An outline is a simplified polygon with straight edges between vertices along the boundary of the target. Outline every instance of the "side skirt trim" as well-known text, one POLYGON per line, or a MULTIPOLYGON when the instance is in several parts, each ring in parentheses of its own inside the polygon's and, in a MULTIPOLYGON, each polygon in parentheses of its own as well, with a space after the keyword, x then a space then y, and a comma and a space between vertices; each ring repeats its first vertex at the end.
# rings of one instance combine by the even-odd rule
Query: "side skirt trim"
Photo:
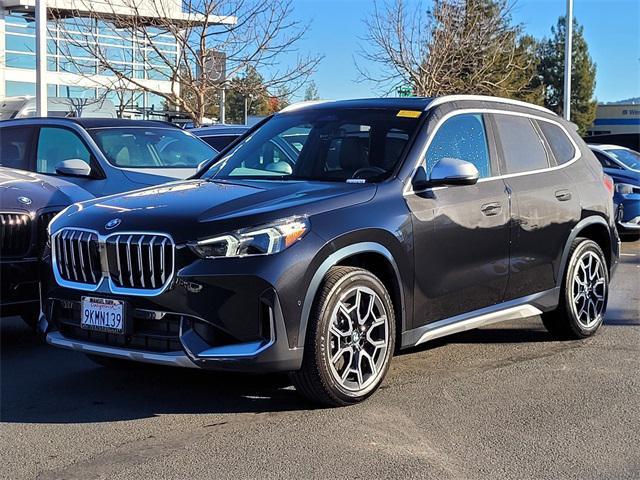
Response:
POLYGON ((556 288, 545 292, 474 311, 441 320, 402 333, 402 348, 412 347, 431 340, 461 332, 500 322, 525 318, 538 315, 555 307, 560 289, 556 288))

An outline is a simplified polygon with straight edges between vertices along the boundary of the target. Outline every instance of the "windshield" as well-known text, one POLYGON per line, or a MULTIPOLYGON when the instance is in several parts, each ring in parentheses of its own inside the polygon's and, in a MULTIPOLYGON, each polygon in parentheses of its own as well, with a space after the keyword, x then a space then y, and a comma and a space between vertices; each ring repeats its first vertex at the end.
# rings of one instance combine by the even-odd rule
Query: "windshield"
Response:
POLYGON ((640 171, 640 153, 632 150, 626 149, 612 149, 607 151, 611 156, 631 169, 640 171))
POLYGON ((115 166, 127 168, 195 168, 203 161, 212 159, 218 152, 201 140, 177 128, 131 127, 91 129, 90 133, 109 162, 115 166))
POLYGON ((202 177, 219 179, 230 178, 289 180, 346 181, 362 182, 378 181, 388 177, 395 167, 419 122, 420 111, 405 111, 394 109, 361 109, 305 110, 275 116, 253 132, 206 172, 202 177))

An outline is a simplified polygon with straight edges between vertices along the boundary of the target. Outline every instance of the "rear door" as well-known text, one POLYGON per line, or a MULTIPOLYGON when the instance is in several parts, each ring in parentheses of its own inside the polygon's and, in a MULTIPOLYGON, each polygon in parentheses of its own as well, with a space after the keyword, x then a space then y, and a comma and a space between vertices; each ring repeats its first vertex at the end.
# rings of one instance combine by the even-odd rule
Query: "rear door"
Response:
POLYGON ((437 187, 418 192, 412 191, 405 195, 413 219, 415 276, 414 297, 414 328, 439 320, 493 305, 502 301, 507 284, 509 257, 509 233, 510 210, 509 199, 503 180, 499 178, 491 132, 482 113, 455 113, 437 128, 423 160, 428 175, 438 160, 448 157, 457 158, 473 163, 480 173, 481 179, 476 185, 437 187))
POLYGON ((559 266, 569 233, 581 216, 578 194, 574 185, 562 166, 575 159, 577 152, 560 125, 547 120, 513 112, 492 114, 496 132, 504 181, 512 196, 513 218, 511 232, 510 275, 505 300, 515 299, 554 288, 557 284, 559 266), (548 131, 550 141, 553 134, 562 134, 558 141, 553 140, 561 160, 556 160, 543 133, 543 128, 548 131), (559 142, 564 138, 564 152, 559 142))

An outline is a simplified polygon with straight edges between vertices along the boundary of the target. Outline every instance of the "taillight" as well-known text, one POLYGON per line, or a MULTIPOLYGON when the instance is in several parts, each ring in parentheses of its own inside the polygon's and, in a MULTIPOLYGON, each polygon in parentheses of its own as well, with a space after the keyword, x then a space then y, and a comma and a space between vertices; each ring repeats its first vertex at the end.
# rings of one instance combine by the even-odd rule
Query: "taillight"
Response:
POLYGON ((613 197, 614 191, 614 182, 612 178, 608 175, 604 174, 603 178, 603 182, 611 197, 613 197))

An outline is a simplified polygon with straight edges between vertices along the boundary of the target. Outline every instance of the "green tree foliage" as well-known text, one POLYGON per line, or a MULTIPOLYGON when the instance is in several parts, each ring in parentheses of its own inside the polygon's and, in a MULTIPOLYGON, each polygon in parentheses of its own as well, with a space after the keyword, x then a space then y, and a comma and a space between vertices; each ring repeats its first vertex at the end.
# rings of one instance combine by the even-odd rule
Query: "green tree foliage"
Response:
POLYGON ((245 122, 245 100, 248 116, 257 115, 265 115, 269 114, 268 94, 264 85, 264 81, 262 75, 255 69, 249 66, 243 74, 232 79, 226 94, 226 122, 241 124, 245 122))
POLYGON ((481 94, 541 100, 540 87, 532 84, 531 79, 535 76, 537 64, 533 39, 522 35, 522 27, 513 23, 511 15, 511 0, 441 0, 409 2, 402 0, 382 0, 376 1, 373 16, 365 21, 368 30, 361 58, 380 67, 372 71, 359 67, 362 77, 378 84, 389 92, 395 91, 398 85, 411 85, 417 96, 437 96, 459 93, 481 94))
MULTIPOLYGON (((596 66, 589 55, 588 46, 583 33, 583 28, 574 18, 573 27, 572 75, 571 104, 571 119, 578 127, 581 134, 585 134, 588 126, 592 125, 596 112, 596 102, 594 98, 596 79, 596 66)), ((563 112, 564 82, 565 40, 566 36, 565 17, 560 17, 556 26, 551 28, 551 37, 542 41, 539 47, 539 54, 540 62, 538 68, 539 78, 544 90, 544 105, 562 116, 563 112)))

